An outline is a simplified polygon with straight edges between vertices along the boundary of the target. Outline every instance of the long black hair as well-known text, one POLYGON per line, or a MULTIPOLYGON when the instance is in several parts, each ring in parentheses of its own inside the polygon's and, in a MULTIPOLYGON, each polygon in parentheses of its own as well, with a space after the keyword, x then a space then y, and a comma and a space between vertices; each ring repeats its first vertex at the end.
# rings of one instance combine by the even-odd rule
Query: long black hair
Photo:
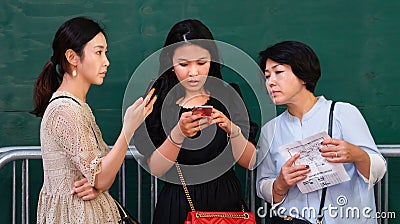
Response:
POLYGON ((65 53, 69 48, 76 52, 79 56, 84 57, 83 52, 84 46, 99 33, 106 35, 103 29, 99 24, 86 17, 75 17, 63 23, 59 28, 56 33, 52 44, 53 54, 45 64, 35 83, 33 96, 34 108, 30 113, 40 117, 42 117, 47 107, 52 94, 57 90, 61 83, 64 75, 66 72, 70 73, 71 71, 70 65, 65 56, 65 53))
MULTIPOLYGON (((183 87, 178 80, 174 71, 172 59, 176 49, 181 46, 187 44, 193 44, 205 49, 210 53, 211 59, 208 76, 215 77, 212 81, 214 85, 216 80, 222 80, 220 59, 214 37, 210 31, 203 23, 198 20, 189 19, 178 22, 172 27, 167 36, 162 50, 159 57, 159 76, 153 85, 156 90, 157 99, 154 105, 154 110, 146 119, 145 123, 147 128, 146 132, 151 133, 150 136, 154 145, 158 148, 166 138, 172 127, 176 125, 176 116, 171 119, 162 119, 162 113, 171 116, 176 115, 176 101, 184 96, 185 92, 183 87)), ((135 145, 139 148, 145 148, 147 143, 147 137, 138 133, 144 132, 143 125, 135 133, 134 137, 135 145)), ((204 88, 210 90, 207 88, 209 81, 206 81, 204 88)))
MULTIPOLYGON (((184 20, 177 23, 172 27, 167 36, 164 45, 164 47, 160 54, 159 59, 160 64, 159 71, 159 78, 156 82, 158 101, 162 101, 172 88, 177 87, 177 90, 173 93, 175 97, 172 98, 176 100, 184 96, 184 90, 182 86, 180 86, 179 82, 173 70, 173 65, 172 58, 176 49, 181 46, 187 44, 193 44, 205 49, 210 53, 211 57, 210 67, 208 75, 222 80, 220 59, 217 47, 214 41, 214 37, 208 28, 201 22, 198 20, 190 19, 188 20, 184 20)), ((205 89, 207 89, 207 81, 205 84, 205 89)))

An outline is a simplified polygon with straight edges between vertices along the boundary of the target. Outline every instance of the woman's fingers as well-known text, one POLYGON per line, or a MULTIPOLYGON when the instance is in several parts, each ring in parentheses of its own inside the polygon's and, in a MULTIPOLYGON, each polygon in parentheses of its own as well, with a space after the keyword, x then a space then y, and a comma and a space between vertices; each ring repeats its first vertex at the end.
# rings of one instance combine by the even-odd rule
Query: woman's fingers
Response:
POLYGON ((294 165, 295 161, 300 157, 300 154, 296 154, 293 156, 282 166, 281 171, 281 178, 285 183, 286 185, 291 187, 292 186, 302 180, 306 179, 307 175, 310 171, 310 169, 308 165, 294 165))
POLYGON ((185 136, 192 137, 195 135, 201 130, 205 128, 210 124, 209 122, 209 118, 201 114, 197 114, 193 115, 192 112, 184 112, 186 113, 182 113, 180 121, 180 127, 182 131, 185 136))
POLYGON ((92 188, 89 188, 77 195, 84 200, 91 200, 97 197, 98 192, 97 191, 95 188, 91 187, 92 188))
POLYGON ((84 200, 91 200, 97 197, 98 193, 98 191, 93 187, 89 184, 86 178, 84 178, 75 182, 73 188, 71 192, 71 195, 77 194, 76 195, 84 200))
POLYGON ((231 130, 233 125, 232 124, 231 120, 227 117, 221 112, 214 108, 212 112, 212 114, 210 118, 209 123, 211 124, 215 123, 226 132, 230 134, 232 130, 231 130))
POLYGON ((157 100, 157 96, 154 96, 151 100, 151 101, 146 104, 145 109, 145 118, 153 111, 153 107, 156 100, 157 100))
POLYGON ((144 101, 143 97, 141 97, 137 99, 130 107, 134 108, 135 109, 141 106, 143 106, 141 105, 145 102, 144 101))
POLYGON ((146 96, 144 101, 146 102, 145 106, 146 106, 155 98, 152 98, 153 95, 155 91, 155 88, 152 88, 148 93, 146 96))
POLYGON ((81 191, 82 190, 80 190, 82 186, 86 183, 88 183, 87 179, 86 178, 82 178, 84 179, 81 179, 77 181, 74 182, 73 189, 71 191, 71 195, 72 195, 81 191))
POLYGON ((300 154, 296 154, 293 156, 288 160, 286 162, 282 167, 292 167, 294 163, 300 156, 300 154))
POLYGON ((88 182, 86 178, 83 178, 75 182, 74 183, 74 187, 79 187, 85 184, 85 183, 89 183, 88 182))

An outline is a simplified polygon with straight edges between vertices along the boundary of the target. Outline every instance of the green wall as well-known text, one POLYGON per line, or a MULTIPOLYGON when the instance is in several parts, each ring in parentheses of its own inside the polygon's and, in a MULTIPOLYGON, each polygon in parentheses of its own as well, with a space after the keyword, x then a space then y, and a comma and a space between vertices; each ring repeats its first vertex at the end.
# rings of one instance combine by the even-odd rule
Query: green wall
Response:
MULTIPOLYGON (((380 1, 376 0, 354 1, 303 1, 275 0, 241 1, 237 0, 225 1, 180 1, 176 0, 160 1, 104 0, 100 1, 78 0, 47 1, 43 0, 1 0, 0 8, 0 147, 18 145, 39 145, 39 131, 40 120, 26 113, 32 109, 32 94, 33 84, 42 67, 52 54, 50 46, 56 30, 63 21, 78 15, 87 15, 103 23, 108 34, 109 54, 111 65, 104 84, 100 87, 91 88, 88 99, 107 143, 113 145, 121 126, 121 110, 124 91, 129 78, 137 66, 152 53, 162 47, 166 35, 170 27, 181 19, 194 18, 202 20, 214 34, 215 39, 235 45, 257 60, 257 53, 275 42, 289 39, 302 41, 310 45, 319 56, 322 66, 322 77, 315 92, 332 99, 350 102, 359 108, 367 121, 377 144, 400 144, 400 126, 400 92, 396 87, 400 80, 400 69, 397 65, 400 34, 398 23, 400 19, 400 2, 394 0, 380 1)), ((32 162, 31 189, 31 208, 35 211, 38 192, 40 188, 41 162, 32 162)), ((0 223, 11 223, 11 195, 7 194, 0 201, 0 223)), ((7 166, 0 171, 0 192, 8 192, 11 188, 11 166, 7 166)), ((255 112, 257 103, 244 83, 240 83, 245 96, 246 103, 252 111, 252 116, 259 121, 259 114, 255 112)), ((392 172, 390 198, 399 198, 399 193, 395 190, 399 183, 397 176, 392 172)), ((390 210, 394 211, 399 210, 400 205, 391 199, 390 210)), ((225 76, 228 80, 241 82, 239 78, 225 76)), ((396 163, 391 162, 390 170, 399 169, 396 163)), ((134 177, 129 184, 134 185, 134 177)))

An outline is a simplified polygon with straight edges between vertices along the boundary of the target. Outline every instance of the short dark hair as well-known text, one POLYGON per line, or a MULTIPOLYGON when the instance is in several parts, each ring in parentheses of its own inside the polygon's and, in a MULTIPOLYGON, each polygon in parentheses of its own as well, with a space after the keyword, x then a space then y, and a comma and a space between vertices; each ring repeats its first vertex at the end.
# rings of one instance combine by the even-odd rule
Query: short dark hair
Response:
POLYGON ((267 60, 270 59, 278 63, 290 65, 293 72, 297 77, 306 83, 306 89, 313 93, 315 89, 317 83, 321 75, 320 63, 318 58, 312 48, 305 44, 297 41, 284 41, 274 45, 259 53, 260 58, 259 63, 260 68, 264 73, 265 69, 267 60))

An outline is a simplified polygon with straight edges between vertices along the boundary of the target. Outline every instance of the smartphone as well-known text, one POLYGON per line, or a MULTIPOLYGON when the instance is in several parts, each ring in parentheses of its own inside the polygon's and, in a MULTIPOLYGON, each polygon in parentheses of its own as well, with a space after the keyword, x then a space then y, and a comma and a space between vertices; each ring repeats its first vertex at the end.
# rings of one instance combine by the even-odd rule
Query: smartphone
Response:
MULTIPOLYGON (((152 89, 155 82, 155 79, 151 79, 146 90, 145 95, 144 93, 143 98, 145 98, 150 91, 152 89)), ((147 105, 152 100, 155 94, 153 94, 151 98, 148 102, 147 105)))
POLYGON ((146 97, 150 90, 152 89, 155 82, 155 79, 151 79, 145 92, 143 95, 143 97, 146 97))
POLYGON ((199 114, 203 114, 205 116, 211 116, 212 111, 213 107, 214 106, 207 105, 203 105, 205 106, 197 106, 193 107, 192 112, 193 115, 199 114))

